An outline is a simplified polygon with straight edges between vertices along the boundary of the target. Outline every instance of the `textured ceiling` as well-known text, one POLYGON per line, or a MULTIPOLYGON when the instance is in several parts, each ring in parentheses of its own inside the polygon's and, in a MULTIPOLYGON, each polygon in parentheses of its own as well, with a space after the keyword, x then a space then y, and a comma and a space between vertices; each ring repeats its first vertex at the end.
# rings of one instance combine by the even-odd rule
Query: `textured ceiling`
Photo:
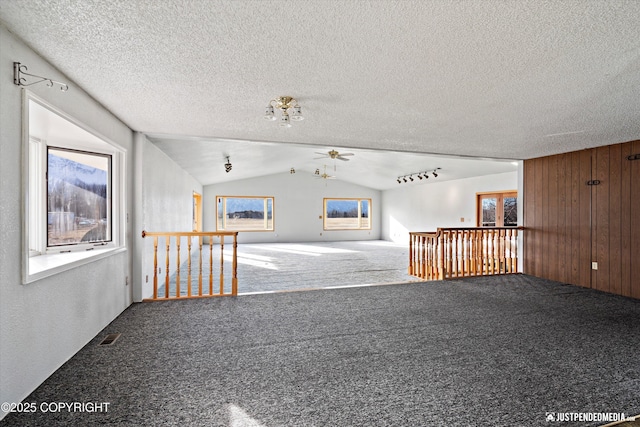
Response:
MULTIPOLYGON (((0 19, 13 32, 104 105, 134 130, 152 134, 163 149, 178 153, 188 142, 221 141, 285 142, 330 148, 373 149, 510 159, 524 159, 640 138, 640 1, 550 1, 534 0, 502 1, 484 0, 454 1, 326 1, 84 0, 0 0, 0 19), (268 100, 283 94, 298 98, 306 119, 286 130, 261 118, 268 100)), ((391 175, 412 172, 399 163, 391 175)))

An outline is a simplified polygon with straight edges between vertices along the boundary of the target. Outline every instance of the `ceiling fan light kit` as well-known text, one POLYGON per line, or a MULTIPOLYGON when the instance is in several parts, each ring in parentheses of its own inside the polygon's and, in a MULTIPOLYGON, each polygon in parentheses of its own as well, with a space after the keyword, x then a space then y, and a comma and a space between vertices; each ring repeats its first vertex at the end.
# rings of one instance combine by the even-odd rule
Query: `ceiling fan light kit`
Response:
POLYGON ((314 173, 314 177, 317 178, 321 178, 326 180, 329 179, 334 179, 337 177, 327 174, 326 171, 326 165, 324 165, 324 171, 321 175, 319 168, 316 169, 314 173))
POLYGON ((275 109, 279 109, 281 112, 279 123, 281 127, 291 127, 291 121, 300 121, 304 120, 300 106, 297 100, 289 96, 281 96, 270 100, 265 110, 264 120, 274 121, 278 120, 275 115, 275 109), (291 110, 291 114, 289 114, 289 110, 291 110))

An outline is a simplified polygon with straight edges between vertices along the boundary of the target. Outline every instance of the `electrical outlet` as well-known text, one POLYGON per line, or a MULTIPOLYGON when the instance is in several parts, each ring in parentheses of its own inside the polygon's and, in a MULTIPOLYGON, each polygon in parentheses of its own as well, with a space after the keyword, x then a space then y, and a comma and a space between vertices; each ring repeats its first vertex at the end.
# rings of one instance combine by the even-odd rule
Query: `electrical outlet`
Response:
POLYGON ((149 277, 150 276, 146 275, 146 280, 145 278, 146 282, 147 284, 149 280, 149 277))
POLYGON ((461 223, 464 222, 464 217, 461 217, 460 220, 461 223))
POLYGON ((598 270, 598 263, 596 262, 592 262, 592 270, 598 270))

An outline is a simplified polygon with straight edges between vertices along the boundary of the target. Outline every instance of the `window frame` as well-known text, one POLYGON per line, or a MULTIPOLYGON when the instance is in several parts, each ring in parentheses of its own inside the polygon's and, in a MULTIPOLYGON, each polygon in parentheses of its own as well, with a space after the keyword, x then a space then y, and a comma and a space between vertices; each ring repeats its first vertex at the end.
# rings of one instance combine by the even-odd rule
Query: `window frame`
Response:
MULTIPOLYGON (((489 228, 494 227, 504 227, 504 198, 515 198, 517 201, 517 190, 506 190, 502 191, 481 192, 476 193, 476 227, 485 227, 489 228), (496 198, 496 226, 482 226, 482 200, 486 198, 496 198)), ((506 227, 517 227, 517 220, 515 225, 510 225, 506 227)))
POLYGON ((323 200, 323 231, 347 231, 372 230, 372 199, 364 197, 360 198, 325 197, 323 200), (358 226, 356 227, 328 227, 327 221, 329 218, 327 212, 327 203, 331 201, 356 201, 358 204, 358 226), (364 201, 368 202, 368 207, 367 226, 362 226, 362 202, 364 201))
POLYGON ((275 232, 275 196, 243 196, 233 195, 229 196, 225 195, 217 195, 215 199, 215 217, 216 231, 224 232, 228 231, 239 232, 275 232), (268 223, 269 219, 267 214, 264 219, 264 229, 258 229, 228 228, 226 225, 228 217, 226 210, 226 205, 227 199, 262 199, 264 203, 264 213, 268 213, 268 201, 271 200, 271 228, 268 228, 268 223), (223 210, 222 221, 222 227, 220 227, 219 214, 219 209, 220 199, 222 199, 223 210))
POLYGON ((25 89, 23 93, 23 184, 22 188, 23 230, 23 283, 27 284, 126 250, 125 238, 126 218, 125 167, 126 149, 115 143, 74 118, 25 89), (109 192, 111 240, 102 242, 80 242, 68 245, 48 246, 48 217, 47 184, 48 148, 70 150, 110 157, 109 192), (48 140, 32 134, 31 125, 36 123, 36 114, 51 114, 51 120, 62 124, 70 130, 76 131, 85 138, 73 140, 65 134, 61 136, 53 136, 48 140), (45 111, 32 110, 35 106, 45 111))

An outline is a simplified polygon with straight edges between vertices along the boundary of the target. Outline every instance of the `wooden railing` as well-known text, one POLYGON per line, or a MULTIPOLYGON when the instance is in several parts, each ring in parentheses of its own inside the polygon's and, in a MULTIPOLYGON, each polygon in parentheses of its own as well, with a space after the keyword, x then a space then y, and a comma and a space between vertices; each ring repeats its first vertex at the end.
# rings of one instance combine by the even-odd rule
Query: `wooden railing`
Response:
POLYGON ((162 300, 186 298, 197 298, 219 296, 236 296, 238 291, 237 270, 237 232, 152 232, 142 231, 142 237, 153 237, 153 296, 150 300, 162 300), (225 290, 225 281, 224 254, 226 237, 233 237, 232 247, 231 292, 225 290), (162 267, 159 263, 158 247, 164 247, 164 289, 159 293, 159 276, 162 267), (218 244, 219 251, 214 256, 214 248, 218 244), (185 289, 181 286, 186 272, 185 289), (203 244, 206 237, 209 241, 208 245, 203 244), (186 257, 186 261, 181 261, 181 255, 186 257), (219 265, 214 268, 214 258, 219 265))
POLYGON ((410 232, 408 274, 426 280, 440 280, 448 278, 488 275, 509 274, 518 273, 518 233, 524 227, 482 227, 480 228, 440 228, 435 232, 410 232))

